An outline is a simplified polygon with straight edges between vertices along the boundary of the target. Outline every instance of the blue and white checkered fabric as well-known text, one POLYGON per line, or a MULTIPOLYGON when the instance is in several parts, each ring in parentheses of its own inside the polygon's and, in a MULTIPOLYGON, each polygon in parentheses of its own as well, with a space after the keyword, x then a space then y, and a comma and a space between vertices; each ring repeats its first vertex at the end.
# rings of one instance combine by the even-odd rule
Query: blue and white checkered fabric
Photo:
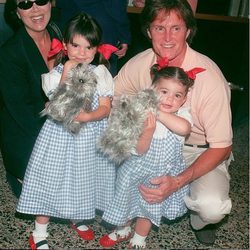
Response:
MULTIPOLYGON (((22 192, 17 207, 17 211, 22 213, 38 215, 44 215, 68 219, 93 219, 95 216, 95 209, 105 210, 113 199, 115 189, 114 185, 116 173, 114 164, 110 162, 95 150, 97 137, 106 126, 107 119, 95 122, 90 122, 85 124, 77 135, 72 135, 60 124, 47 119, 38 137, 28 164, 23 184, 22 192)), ((93 109, 98 108, 98 95, 94 95, 93 109)))
POLYGON ((61 64, 59 64, 53 68, 59 73, 62 74, 64 66, 64 65, 60 63, 61 64))
POLYGON ((155 226, 159 226, 163 216, 169 219, 174 219, 184 214, 187 210, 183 198, 189 193, 189 187, 185 186, 167 198, 164 202, 157 204, 148 204, 141 196, 138 187, 142 183, 148 186, 154 187, 149 182, 149 180, 156 176, 167 175, 176 176, 186 168, 182 154, 182 145, 175 135, 167 129, 163 139, 153 138, 149 151, 144 156, 133 156, 121 166, 119 167, 116 186, 115 198, 103 215, 103 220, 115 225, 124 225, 129 220, 138 217, 142 217, 150 219, 155 226))

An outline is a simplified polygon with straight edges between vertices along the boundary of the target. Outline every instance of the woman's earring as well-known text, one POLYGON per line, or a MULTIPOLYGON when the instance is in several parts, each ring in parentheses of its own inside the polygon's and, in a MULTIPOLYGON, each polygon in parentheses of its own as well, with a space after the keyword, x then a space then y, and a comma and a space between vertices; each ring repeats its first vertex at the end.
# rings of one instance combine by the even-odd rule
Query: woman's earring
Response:
POLYGON ((147 34, 149 38, 150 40, 151 38, 151 34, 149 29, 147 29, 147 34))
POLYGON ((16 14, 19 19, 21 19, 21 17, 19 13, 17 11, 16 14))

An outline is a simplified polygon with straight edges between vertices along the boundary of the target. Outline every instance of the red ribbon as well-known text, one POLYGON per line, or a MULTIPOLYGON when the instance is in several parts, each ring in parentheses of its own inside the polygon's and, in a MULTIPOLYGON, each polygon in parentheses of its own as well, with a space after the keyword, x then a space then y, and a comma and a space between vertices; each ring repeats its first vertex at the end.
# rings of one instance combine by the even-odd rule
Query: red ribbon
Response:
POLYGON ((167 57, 163 57, 165 58, 161 58, 157 59, 156 63, 159 65, 157 67, 158 71, 163 68, 167 67, 169 63, 169 61, 167 57))
POLYGON ((51 49, 48 54, 48 58, 50 58, 57 54, 61 51, 63 51, 64 55, 67 55, 67 52, 64 47, 62 43, 58 39, 54 38, 53 37, 51 44, 51 49))
POLYGON ((98 50, 98 52, 102 54, 106 60, 109 60, 110 56, 111 58, 112 53, 113 53, 119 50, 118 48, 112 45, 108 44, 103 44, 99 46, 97 50, 98 50))
POLYGON ((194 68, 188 71, 186 71, 186 73, 190 79, 195 80, 196 78, 196 74, 197 74, 206 70, 207 69, 201 68, 195 67, 197 68, 194 68))

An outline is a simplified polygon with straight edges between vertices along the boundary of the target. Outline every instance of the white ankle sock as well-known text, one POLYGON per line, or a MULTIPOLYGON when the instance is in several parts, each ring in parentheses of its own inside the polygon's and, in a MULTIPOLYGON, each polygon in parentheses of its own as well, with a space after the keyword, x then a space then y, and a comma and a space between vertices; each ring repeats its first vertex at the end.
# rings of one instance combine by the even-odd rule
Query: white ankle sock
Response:
POLYGON ((145 248, 146 246, 146 241, 145 241, 147 237, 148 236, 142 236, 138 234, 135 232, 133 237, 130 241, 130 242, 132 245, 133 246, 138 246, 138 248, 145 248))
MULTIPOLYGON (((77 226, 77 229, 81 231, 86 231, 90 228, 88 226, 84 225, 79 225, 81 226, 77 226)), ((75 225, 80 222, 82 221, 80 220, 72 220, 72 223, 75 225)))
POLYGON ((129 235, 131 232, 131 228, 130 226, 126 226, 124 227, 119 227, 110 234, 109 233, 109 238, 115 241, 117 240, 117 236, 125 237, 129 235))
MULTIPOLYGON (((35 229, 32 234, 34 242, 37 243, 43 240, 46 240, 47 236, 48 238, 47 228, 49 223, 45 224, 41 224, 36 221, 35 222, 35 229)), ((49 248, 48 244, 45 244, 41 246, 36 249, 49 249, 49 248)))

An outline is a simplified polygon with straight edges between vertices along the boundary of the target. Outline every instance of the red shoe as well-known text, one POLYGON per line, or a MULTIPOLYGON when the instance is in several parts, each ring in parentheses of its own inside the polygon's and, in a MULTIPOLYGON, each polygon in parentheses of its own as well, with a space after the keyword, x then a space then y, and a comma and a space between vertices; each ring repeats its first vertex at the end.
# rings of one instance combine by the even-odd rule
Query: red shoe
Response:
POLYGON ((131 236, 132 233, 130 232, 129 234, 123 237, 118 235, 117 236, 117 240, 112 240, 109 236, 108 234, 103 236, 103 237, 100 238, 99 242, 102 247, 110 248, 111 247, 115 246, 117 243, 122 242, 128 240, 131 236))
POLYGON ((77 226, 72 223, 71 226, 83 240, 88 241, 90 241, 94 239, 95 237, 93 230, 88 227, 88 230, 84 231, 78 229, 77 226))
POLYGON ((29 238, 29 245, 31 249, 32 250, 37 250, 37 248, 43 245, 48 244, 47 240, 43 240, 36 243, 35 243, 32 234, 29 238))

